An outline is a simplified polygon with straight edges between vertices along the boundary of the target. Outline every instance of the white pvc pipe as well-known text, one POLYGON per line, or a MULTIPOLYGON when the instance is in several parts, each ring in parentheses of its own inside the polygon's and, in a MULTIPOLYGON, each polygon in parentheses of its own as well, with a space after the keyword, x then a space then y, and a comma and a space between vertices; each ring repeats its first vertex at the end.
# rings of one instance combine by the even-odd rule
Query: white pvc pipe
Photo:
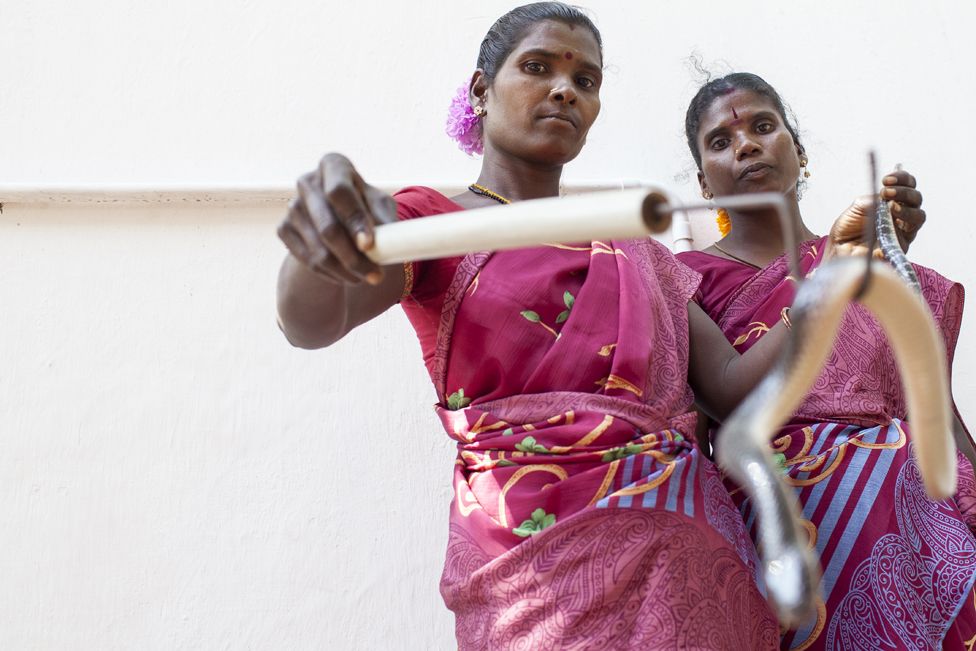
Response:
POLYGON ((672 247, 675 253, 685 252, 693 250, 693 240, 690 220, 686 212, 682 211, 677 213, 672 221, 672 238, 673 242, 672 247))
POLYGON ((657 189, 642 188, 619 191, 598 192, 568 197, 539 199, 439 215, 379 226, 375 229, 374 246, 366 253, 375 263, 384 264, 449 257, 485 250, 493 251, 557 243, 587 242, 604 239, 633 239, 667 231, 671 218, 666 195, 657 189))

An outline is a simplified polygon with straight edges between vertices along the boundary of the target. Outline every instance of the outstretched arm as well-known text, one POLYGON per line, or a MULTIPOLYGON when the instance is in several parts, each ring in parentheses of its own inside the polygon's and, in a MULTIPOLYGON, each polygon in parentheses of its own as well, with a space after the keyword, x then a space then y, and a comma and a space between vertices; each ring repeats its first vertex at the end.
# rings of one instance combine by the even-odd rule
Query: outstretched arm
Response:
POLYGON ((373 225, 396 221, 396 205, 391 197, 364 182, 349 160, 339 154, 326 154, 316 170, 300 178, 297 184, 297 195, 289 205, 289 211, 278 229, 278 235, 290 251, 279 272, 277 291, 278 323, 289 342, 301 348, 319 348, 331 345, 357 326, 373 318, 397 302, 404 286, 404 270, 398 265, 380 268, 361 252, 372 244, 373 225))

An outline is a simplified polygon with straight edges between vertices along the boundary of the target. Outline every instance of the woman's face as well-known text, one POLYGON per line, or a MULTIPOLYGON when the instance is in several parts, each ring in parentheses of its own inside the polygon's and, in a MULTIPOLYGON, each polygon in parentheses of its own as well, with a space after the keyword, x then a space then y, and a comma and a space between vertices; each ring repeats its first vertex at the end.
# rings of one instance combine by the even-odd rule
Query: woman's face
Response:
POLYGON ((562 165, 576 157, 582 148, 588 131, 600 111, 599 91, 602 80, 600 48, 593 34, 585 27, 568 25, 558 21, 543 21, 532 26, 499 68, 493 82, 489 87, 480 72, 476 73, 471 92, 480 99, 486 111, 482 124, 485 148, 535 163, 547 165, 562 165))
POLYGON ((697 143, 701 157, 700 183, 703 192, 708 191, 717 196, 766 191, 795 195, 800 171, 800 151, 774 105, 769 99, 752 91, 738 90, 715 99, 704 115, 697 135, 697 143))

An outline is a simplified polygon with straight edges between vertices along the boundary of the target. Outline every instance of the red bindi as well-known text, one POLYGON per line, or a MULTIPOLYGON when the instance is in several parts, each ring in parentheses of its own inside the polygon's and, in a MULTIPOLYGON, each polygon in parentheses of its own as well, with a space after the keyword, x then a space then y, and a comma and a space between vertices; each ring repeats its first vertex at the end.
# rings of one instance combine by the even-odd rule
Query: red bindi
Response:
POLYGON ((564 56, 566 60, 571 60, 573 59, 573 55, 572 53, 567 51, 568 52, 565 52, 564 56))

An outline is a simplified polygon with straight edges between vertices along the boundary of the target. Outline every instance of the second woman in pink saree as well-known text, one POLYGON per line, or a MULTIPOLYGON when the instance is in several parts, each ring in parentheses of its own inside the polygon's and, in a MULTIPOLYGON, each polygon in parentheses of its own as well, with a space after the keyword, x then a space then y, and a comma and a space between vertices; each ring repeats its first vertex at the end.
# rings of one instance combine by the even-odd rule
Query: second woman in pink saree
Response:
MULTIPOLYGON (((811 546, 816 547, 823 570, 823 597, 817 618, 783 636, 783 649, 972 649, 976 641, 976 538, 976 492, 972 465, 960 454, 957 499, 934 502, 926 497, 912 454, 911 428, 895 362, 879 324, 861 306, 849 307, 831 357, 807 398, 771 444, 781 460, 787 482, 796 488, 811 546)), ((700 170, 699 177, 705 198, 759 191, 783 192, 804 241, 800 250, 802 274, 813 274, 825 258, 828 237, 815 237, 801 221, 797 194, 798 180, 806 165, 806 154, 775 90, 756 75, 737 73, 707 83, 693 99, 685 122, 688 142, 700 170)), ((697 300, 738 350, 745 351, 788 323, 788 308, 795 295, 795 282, 788 274, 778 218, 768 212, 729 212, 731 232, 706 251, 680 254, 679 258, 704 276, 697 300)), ((916 265, 922 291, 945 340, 950 366, 959 331, 963 305, 963 288, 933 271, 916 265)), ((893 201, 894 216, 904 223, 919 223, 921 198, 909 173, 899 171, 886 178, 882 198, 893 201)), ((748 499, 734 486, 729 487, 749 527, 755 519, 748 499)), ((972 453, 972 444, 961 430, 957 436, 960 449, 972 453)), ((829 240, 842 241, 843 218, 829 240)))

